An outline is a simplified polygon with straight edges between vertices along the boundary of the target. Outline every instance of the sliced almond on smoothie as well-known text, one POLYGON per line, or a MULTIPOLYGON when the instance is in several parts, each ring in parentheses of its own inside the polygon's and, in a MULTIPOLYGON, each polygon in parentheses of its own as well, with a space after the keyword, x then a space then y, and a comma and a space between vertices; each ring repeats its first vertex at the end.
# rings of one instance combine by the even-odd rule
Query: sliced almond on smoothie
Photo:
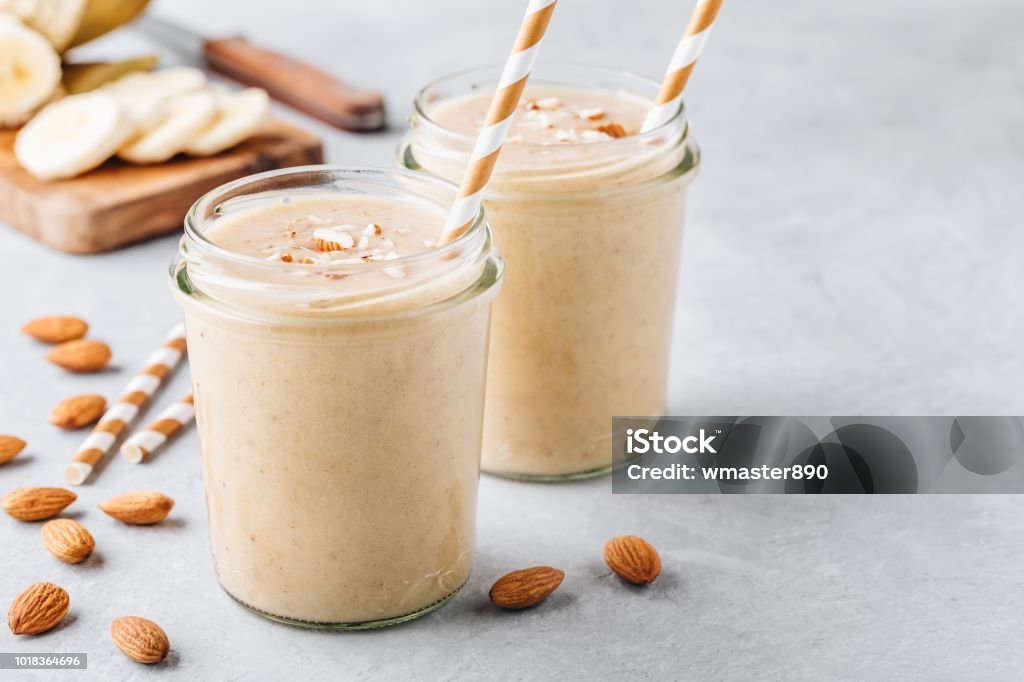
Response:
POLYGON ((355 244, 354 237, 342 228, 318 228, 313 233, 315 248, 320 251, 338 251, 350 248, 355 244))
POLYGON ((608 122, 610 123, 600 125, 595 129, 598 131, 606 134, 614 138, 619 138, 627 136, 627 132, 623 125, 617 122, 608 122))

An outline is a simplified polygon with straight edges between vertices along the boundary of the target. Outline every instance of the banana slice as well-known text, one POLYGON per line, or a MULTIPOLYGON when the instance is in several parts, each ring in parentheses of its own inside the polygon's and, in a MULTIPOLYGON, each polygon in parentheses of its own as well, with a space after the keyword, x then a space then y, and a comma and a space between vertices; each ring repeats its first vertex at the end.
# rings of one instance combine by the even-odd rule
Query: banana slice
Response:
POLYGON ((23 167, 39 179, 52 180, 73 177, 96 167, 112 156, 132 131, 118 102, 111 96, 100 91, 67 97, 47 106, 34 117, 17 135, 14 148, 16 158, 23 167))
POLYGON ((130 119, 142 130, 153 127, 162 120, 168 100, 175 96, 203 89, 207 83, 206 73, 198 69, 189 67, 177 67, 148 72, 142 72, 129 74, 106 85, 104 89, 115 96, 125 109, 130 119))
POLYGON ((19 18, 28 26, 42 34, 57 51, 61 52, 69 46, 85 16, 88 0, 0 0, 0 10, 6 10, 19 18))
POLYGON ((212 93, 206 90, 177 95, 168 100, 165 107, 166 113, 159 123, 143 132, 141 136, 132 139, 118 150, 118 156, 127 161, 135 163, 158 163, 169 159, 186 148, 193 139, 213 121, 217 113, 216 99, 212 93))
POLYGON ((0 25, 0 127, 14 127, 28 120, 35 111, 49 100, 59 86, 61 75, 60 58, 49 43, 41 35, 22 25, 9 15, 3 15, 0 25))
POLYGON ((200 156, 212 155, 236 145, 253 135, 263 124, 269 112, 270 104, 267 92, 259 88, 251 88, 238 92, 219 93, 217 97, 219 109, 216 117, 211 124, 196 137, 184 150, 189 154, 200 156))

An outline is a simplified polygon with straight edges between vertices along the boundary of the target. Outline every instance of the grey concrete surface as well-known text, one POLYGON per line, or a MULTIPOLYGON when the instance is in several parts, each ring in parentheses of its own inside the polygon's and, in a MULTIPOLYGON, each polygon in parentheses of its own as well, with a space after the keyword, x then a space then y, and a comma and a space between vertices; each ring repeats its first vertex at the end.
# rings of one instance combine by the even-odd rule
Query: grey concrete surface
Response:
MULTIPOLYGON (((1024 498, 993 496, 846 498, 612 496, 608 480, 559 487, 482 480, 478 568, 464 593, 436 614, 406 626, 359 635, 309 633, 266 622, 233 604, 216 586, 208 556, 197 447, 191 434, 142 468, 115 461, 73 507, 98 539, 97 554, 82 566, 60 565, 39 546, 38 527, 0 518, 0 606, 31 581, 54 580, 71 591, 72 613, 60 630, 37 638, 16 638, 0 626, 0 652, 88 652, 89 672, 18 674, 32 679, 807 679, 1020 679, 1024 604, 1024 498), (497 613, 487 602, 486 589, 504 571, 541 562, 566 569, 565 586, 541 608, 519 614, 497 613), (645 535, 663 551, 664 577, 646 591, 623 586, 601 563, 601 545, 608 536, 630 532, 645 535), (125 660, 108 641, 108 622, 128 613, 149 616, 168 630, 174 651, 160 666, 146 667, 125 660), (123 528, 97 511, 94 504, 114 491, 159 488, 178 500, 172 518, 157 528, 123 528)), ((1024 22, 1024 5, 1013 0, 820 2, 729 0, 687 94, 705 162, 691 195, 672 369, 671 408, 681 414, 1024 414, 1022 178, 1024 174, 1024 53, 1017 28, 1024 22)), ((171 237, 87 259, 53 253, 7 229, 0 229, 0 431, 20 434, 32 443, 24 457, 0 470, 0 489, 55 482, 81 435, 59 433, 44 421, 54 401, 77 391, 117 393, 177 312, 166 290, 165 267, 176 246, 171 237), (80 313, 115 350, 114 368, 96 377, 67 376, 44 362, 42 349, 16 331, 21 322, 43 312, 80 313)), ((415 88, 439 74, 502 58, 525 2, 387 1, 359 3, 162 0, 155 7, 212 34, 239 32, 387 91, 392 130, 360 138, 309 124, 324 135, 331 162, 389 166, 415 88)), ((656 0, 562 0, 541 59, 612 64, 655 75, 662 71, 691 4, 656 0)), ((125 30, 82 51, 83 58, 152 50, 147 37, 125 30)), ((162 407, 187 389, 181 372, 156 402, 162 407)))

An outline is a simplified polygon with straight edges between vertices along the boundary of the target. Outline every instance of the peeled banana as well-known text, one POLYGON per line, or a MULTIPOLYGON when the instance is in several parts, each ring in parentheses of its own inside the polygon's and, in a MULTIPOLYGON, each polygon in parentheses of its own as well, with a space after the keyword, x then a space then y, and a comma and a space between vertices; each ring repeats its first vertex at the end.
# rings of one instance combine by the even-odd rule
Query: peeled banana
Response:
POLYGON ((133 131, 122 108, 114 97, 101 90, 67 97, 47 106, 19 131, 14 144, 15 157, 22 166, 39 179, 53 180, 73 177, 96 167, 112 156, 133 131))
POLYGON ((218 112, 212 123, 188 144, 185 150, 188 154, 199 156, 209 156, 234 146, 251 136, 260 128, 269 114, 270 104, 267 92, 258 88, 251 88, 238 92, 217 93, 218 112))
MULTIPOLYGON (((197 156, 209 156, 234 146, 258 132, 269 112, 269 98, 266 91, 256 88, 233 92, 221 86, 208 84, 205 73, 197 69, 181 67, 150 72, 138 71, 98 85, 118 69, 149 66, 148 61, 130 60, 126 63, 82 65, 69 71, 68 96, 46 105, 24 126, 15 138, 15 157, 24 168, 43 181, 70 178, 93 169, 115 154, 125 161, 142 164, 161 163, 182 152, 197 156)), ((20 26, 8 26, 0 14, 0 49, 6 36, 27 33, 55 54, 43 38, 20 26)), ((5 52, 0 52, 0 66, 4 63, 5 52)))
POLYGON ((125 109, 129 117, 139 132, 152 127, 159 122, 166 113, 165 104, 171 97, 203 89, 207 84, 207 77, 201 70, 189 67, 176 67, 150 72, 132 73, 109 84, 104 88, 111 94, 116 97, 125 109))
POLYGON ((48 41, 38 33, 26 27, 10 15, 0 13, 0 128, 17 126, 29 119, 36 110, 50 100, 57 91, 61 78, 60 58, 48 41))
POLYGON ((177 95, 169 99, 164 108, 166 113, 156 125, 142 132, 141 136, 134 138, 118 150, 118 156, 126 161, 143 164, 163 162, 183 151, 197 135, 207 128, 217 115, 218 107, 214 96, 208 89, 177 95))

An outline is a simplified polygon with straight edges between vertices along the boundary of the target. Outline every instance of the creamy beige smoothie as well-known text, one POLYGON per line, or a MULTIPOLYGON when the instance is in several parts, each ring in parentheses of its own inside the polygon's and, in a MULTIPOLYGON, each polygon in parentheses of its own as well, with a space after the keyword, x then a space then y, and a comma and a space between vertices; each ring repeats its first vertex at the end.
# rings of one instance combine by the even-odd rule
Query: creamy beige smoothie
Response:
POLYGON ((219 582, 234 599, 273 618, 315 626, 362 627, 402 621, 442 603, 465 583, 472 567, 490 298, 500 277, 500 261, 491 248, 486 226, 479 220, 473 236, 447 250, 433 248, 444 222, 444 208, 430 197, 453 190, 399 174, 335 171, 300 171, 278 174, 201 201, 191 214, 179 261, 173 267, 174 291, 185 313, 213 555, 219 582))
MULTIPOLYGON (((505 288, 495 304, 486 398, 483 461, 485 471, 517 477, 544 479, 596 475, 612 466, 611 417, 665 414, 670 345, 686 189, 698 163, 682 113, 659 130, 638 134, 657 84, 614 71, 573 67, 533 73, 483 202, 508 267, 505 288)), ((472 137, 482 124, 493 86, 484 73, 468 73, 426 88, 418 100, 402 162, 408 167, 455 179, 465 161, 472 137)))

